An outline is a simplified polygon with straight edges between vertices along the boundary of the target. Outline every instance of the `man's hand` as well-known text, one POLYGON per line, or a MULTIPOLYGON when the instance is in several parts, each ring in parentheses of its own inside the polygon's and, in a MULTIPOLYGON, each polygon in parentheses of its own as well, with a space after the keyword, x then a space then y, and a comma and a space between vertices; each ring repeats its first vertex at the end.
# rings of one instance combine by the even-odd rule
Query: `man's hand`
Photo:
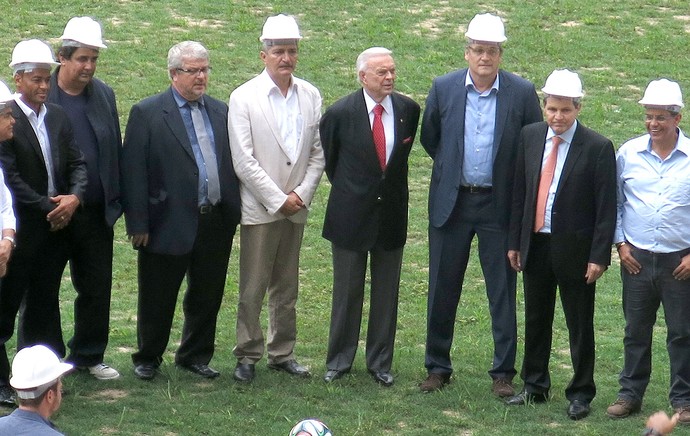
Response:
POLYGON ((298 212, 302 209, 306 208, 305 204, 299 196, 293 191, 288 194, 288 197, 284 203, 279 210, 283 215, 287 216, 291 216, 298 212))
POLYGON ((587 267, 587 271, 585 276, 587 284, 592 284, 601 277, 604 272, 608 268, 604 265, 601 265, 593 263, 588 263, 587 267))
POLYGON ((520 272, 522 271, 521 262, 521 258, 520 251, 516 250, 509 250, 507 254, 511 266, 516 272, 520 272))
POLYGON ((12 244, 9 240, 3 239, 0 242, 0 277, 4 277, 7 271, 7 264, 9 260, 13 248, 12 244))
POLYGON ((133 248, 146 247, 148 244, 149 238, 149 234, 147 233, 140 233, 142 234, 136 233, 138 234, 131 234, 127 236, 130 240, 132 244, 133 248))
POLYGON ((56 207, 46 216, 47 220, 50 224, 50 231, 56 231, 65 228, 69 223, 80 202, 77 196, 73 194, 67 195, 59 195, 54 197, 50 197, 50 201, 56 204, 56 207))
POLYGON ((673 277, 678 280, 687 280, 690 276, 690 253, 681 259, 681 262, 678 267, 675 268, 673 272, 673 277))
POLYGON ((618 247, 618 252, 621 263, 626 270, 631 274, 635 275, 639 273, 641 269, 641 264, 633 257, 632 252, 632 247, 628 244, 623 244, 618 247))

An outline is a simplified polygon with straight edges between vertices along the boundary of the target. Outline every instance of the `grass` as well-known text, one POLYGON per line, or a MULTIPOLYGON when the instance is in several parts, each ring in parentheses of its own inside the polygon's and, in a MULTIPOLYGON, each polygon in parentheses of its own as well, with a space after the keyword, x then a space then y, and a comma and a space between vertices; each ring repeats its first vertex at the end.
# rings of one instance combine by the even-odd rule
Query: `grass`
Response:
MULTIPOLYGON (((324 178, 315 198, 303 245, 297 355, 316 375, 310 380, 299 380, 268 370, 262 360, 254 383, 243 386, 232 381, 238 249, 235 245, 228 274, 225 300, 219 317, 216 355, 212 363, 223 375, 211 383, 177 370, 170 362, 179 340, 182 317, 178 310, 161 375, 149 384, 136 379, 131 370, 130 354, 136 345, 136 257, 125 238, 122 220, 117 224, 110 343, 105 360, 125 374, 119 381, 99 382, 82 373, 67 378, 64 404, 54 421, 69 435, 175 435, 286 434, 294 423, 311 415, 322 419, 339 435, 497 435, 541 434, 560 435, 638 434, 648 413, 667 408, 668 362, 664 344, 665 330, 661 316, 655 334, 654 369, 642 415, 616 422, 604 417, 605 407, 615 398, 622 359, 623 325, 617 263, 599 282, 596 308, 597 352, 596 380, 599 389, 590 418, 579 422, 567 420, 563 391, 571 375, 566 329, 558 307, 551 364, 553 401, 534 407, 507 408, 490 394, 488 371, 491 359, 490 323, 482 276, 475 256, 471 261, 456 322, 456 336, 452 350, 455 372, 452 383, 442 392, 423 396, 416 387, 426 374, 423 365, 426 314, 427 272, 426 204, 431 161, 417 144, 411 155, 409 235, 402 275, 397 342, 393 371, 397 382, 390 390, 377 387, 366 372, 361 349, 351 375, 329 386, 322 382, 330 313, 331 262, 329 244, 319 236, 329 187, 324 178)), ((396 88, 423 103, 433 77, 463 66, 464 28, 475 13, 487 11, 500 14, 506 21, 508 39, 502 66, 533 81, 539 89, 552 69, 568 67, 581 73, 586 92, 580 121, 620 143, 643 132, 642 112, 637 103, 648 81, 660 77, 675 78, 690 93, 685 57, 690 23, 686 1, 660 0, 621 3, 615 0, 547 0, 539 2, 491 1, 476 5, 455 0, 338 2, 333 0, 292 2, 151 0, 81 1, 0 0, 5 31, 0 35, 0 58, 9 63, 12 48, 21 38, 40 37, 55 44, 70 16, 90 15, 102 22, 109 49, 102 51, 97 74, 116 90, 123 128, 132 104, 168 86, 164 61, 170 45, 185 39, 199 40, 210 49, 214 69, 208 93, 225 101, 232 90, 261 70, 257 39, 265 17, 282 11, 298 15, 304 37, 297 74, 321 89, 325 107, 356 88, 353 64, 358 53, 369 46, 383 45, 395 51, 398 74, 396 88)), ((62 292, 64 335, 71 335, 73 290, 66 273, 62 292)), ((523 321, 522 289, 518 291, 518 320, 523 321)), ((10 68, 3 69, 0 78, 11 79, 10 68)))

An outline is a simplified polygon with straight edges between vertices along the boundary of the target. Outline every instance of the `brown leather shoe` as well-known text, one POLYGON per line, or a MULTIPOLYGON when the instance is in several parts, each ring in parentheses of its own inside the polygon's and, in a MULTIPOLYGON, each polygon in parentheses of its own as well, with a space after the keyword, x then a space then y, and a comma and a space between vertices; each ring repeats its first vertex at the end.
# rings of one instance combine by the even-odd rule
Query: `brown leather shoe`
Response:
POLYGON ((676 412, 679 416, 678 421, 679 424, 688 425, 690 424, 690 405, 684 405, 686 406, 676 407, 675 410, 675 414, 676 412))
POLYGON ((502 398, 505 397, 509 397, 515 395, 515 391, 513 386, 512 381, 504 378, 493 379, 492 388, 492 393, 497 396, 502 398))
POLYGON ((441 390, 445 385, 449 383, 450 374, 438 373, 430 373, 424 382, 419 385, 420 390, 426 393, 441 390))
MULTIPOLYGON (((615 402, 608 407, 606 412, 608 417, 616 419, 625 418, 632 414, 639 412, 641 408, 641 404, 633 401, 627 400, 623 398, 618 398, 615 402)), ((688 418, 690 418, 690 410, 688 413, 688 418)))

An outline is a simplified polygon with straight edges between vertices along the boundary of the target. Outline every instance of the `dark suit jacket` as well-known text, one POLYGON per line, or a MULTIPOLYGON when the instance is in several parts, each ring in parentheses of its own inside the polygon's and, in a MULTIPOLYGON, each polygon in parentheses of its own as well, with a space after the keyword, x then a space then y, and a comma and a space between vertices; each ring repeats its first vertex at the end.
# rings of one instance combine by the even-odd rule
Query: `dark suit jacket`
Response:
MULTIPOLYGON (((149 233, 148 247, 142 248, 151 253, 178 255, 189 253, 193 247, 197 231, 199 210, 198 203, 198 170, 190 142, 171 89, 143 100, 132 107, 126 129, 121 166, 123 202, 127 230, 129 234, 149 233)), ((240 218, 239 185, 232 166, 227 129, 228 106, 224 103, 205 95, 204 101, 214 134, 221 191, 221 208, 228 232, 234 232, 240 218)))
MULTIPOLYGON (((468 69, 462 69, 434 79, 427 101, 423 117, 420 142, 434 162, 429 195, 429 214, 430 224, 436 228, 444 225, 455 207, 461 182, 464 148, 464 133, 465 111, 467 90, 465 84, 468 69)), ((512 196, 512 187, 518 138, 521 128, 526 125, 543 119, 538 98, 533 83, 512 74, 499 69, 499 90, 497 94, 496 121, 493 152, 494 158, 492 175, 493 203, 498 222, 503 225, 508 226, 512 196)))
MULTIPOLYGON (((113 226, 122 213, 122 206, 120 200, 120 172, 119 163, 122 144, 121 133, 114 91, 109 86, 94 77, 85 89, 87 101, 87 117, 97 139, 98 154, 98 164, 101 183, 103 187, 105 203, 105 219, 109 226, 113 226)), ((60 105, 57 78, 60 67, 57 67, 51 77, 50 88, 47 101, 60 105)))
MULTIPOLYGON (((0 144, 0 157, 7 184, 13 195, 15 211, 21 227, 23 220, 42 220, 47 227, 46 216, 56 206, 48 198, 48 175, 38 139, 27 117, 14 101, 10 105, 16 121, 13 129, 14 137, 0 144)), ((46 102, 47 113, 45 119, 51 149, 55 188, 58 194, 74 194, 82 201, 87 182, 86 167, 81 153, 74 143, 72 128, 67 116, 61 107, 46 102)))
MULTIPOLYGON (((615 153, 611 141, 578 122, 559 182, 552 209, 551 233, 552 257, 554 268, 574 279, 583 279, 588 262, 604 265, 610 265, 611 247, 616 221, 616 174, 615 153)), ((509 249, 520 251, 522 268, 528 268, 530 242, 535 220, 536 201, 548 124, 542 122, 527 126, 522 130, 516 165, 514 196, 510 228, 509 249)))
POLYGON ((377 242, 385 249, 400 249, 406 243, 408 214, 408 158, 416 133, 420 112, 419 105, 409 98, 397 93, 391 95, 395 120, 395 135, 394 146, 385 171, 381 170, 376 151, 363 92, 362 88, 338 101, 327 110, 320 122, 320 136, 326 160, 326 173, 332 185, 328 202, 322 236, 340 247, 351 250, 366 251, 372 249, 377 242))

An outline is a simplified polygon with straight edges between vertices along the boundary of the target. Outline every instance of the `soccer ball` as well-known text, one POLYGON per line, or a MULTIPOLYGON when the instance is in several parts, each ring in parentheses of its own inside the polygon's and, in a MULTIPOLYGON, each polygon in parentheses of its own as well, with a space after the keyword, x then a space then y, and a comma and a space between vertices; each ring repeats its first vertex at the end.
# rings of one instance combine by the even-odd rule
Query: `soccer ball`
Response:
POLYGON ((301 421, 294 426, 290 432, 288 436, 334 436, 330 430, 325 424, 320 421, 316 419, 307 419, 302 421, 301 421))

